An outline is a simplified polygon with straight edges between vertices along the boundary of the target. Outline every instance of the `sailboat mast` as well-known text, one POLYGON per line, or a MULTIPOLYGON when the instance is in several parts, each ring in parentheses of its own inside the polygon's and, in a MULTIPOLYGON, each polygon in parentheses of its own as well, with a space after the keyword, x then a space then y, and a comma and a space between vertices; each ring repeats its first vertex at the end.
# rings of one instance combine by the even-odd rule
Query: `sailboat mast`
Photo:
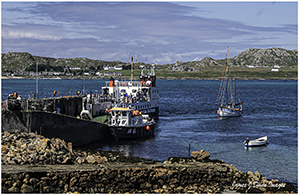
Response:
POLYGON ((227 59, 226 64, 227 62, 226 72, 228 75, 229 69, 229 65, 228 67, 229 63, 229 47, 227 47, 227 59))
POLYGON ((38 100, 38 62, 36 62, 36 97, 38 100))
POLYGON ((233 99, 234 97, 233 102, 234 107, 236 103, 236 78, 234 73, 234 94, 233 99))
POLYGON ((229 101, 228 103, 229 91, 229 66, 228 68, 229 62, 229 47, 227 47, 227 60, 226 61, 227 65, 226 70, 227 83, 226 87, 227 86, 226 101, 227 107, 228 105, 229 101))

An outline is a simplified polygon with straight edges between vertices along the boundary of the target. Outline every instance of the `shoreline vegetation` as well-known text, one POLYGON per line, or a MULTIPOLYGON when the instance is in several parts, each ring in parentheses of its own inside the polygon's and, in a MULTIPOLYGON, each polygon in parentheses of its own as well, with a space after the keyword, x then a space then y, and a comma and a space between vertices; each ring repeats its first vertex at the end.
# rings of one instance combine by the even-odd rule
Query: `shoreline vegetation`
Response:
POLYGON ((1 175, 2 175, 1 188, 1 193, 119 193, 167 193, 165 194, 174 193, 297 193, 297 184, 288 182, 280 181, 277 179, 268 179, 256 171, 254 173, 250 171, 242 172, 233 165, 220 160, 209 159, 210 154, 204 150, 191 152, 191 157, 170 157, 164 161, 158 161, 136 157, 126 157, 119 152, 104 151, 100 150, 93 151, 79 148, 73 149, 72 144, 58 138, 54 138, 50 139, 33 133, 27 133, 16 130, 2 132, 1 141, 1 162, 2 166, 1 175))
MULTIPOLYGON (((231 67, 229 71, 231 75, 235 75, 237 80, 298 80, 298 66, 293 67, 288 67, 280 68, 278 72, 274 72, 266 68, 257 68, 235 67, 231 67)), ((155 72, 157 79, 174 80, 219 80, 222 78, 223 70, 223 66, 216 66, 212 67, 201 67, 201 71, 175 71, 157 68, 155 72)), ((59 76, 54 75, 52 76, 38 76, 38 79, 93 79, 106 80, 111 78, 111 76, 116 79, 122 80, 126 80, 131 79, 131 70, 122 70, 120 71, 99 71, 103 76, 89 75, 85 75, 67 76, 63 75, 59 76), (121 73, 121 76, 110 74, 109 76, 105 76, 105 73, 121 73)), ((36 75, 30 76, 4 76, 2 75, 1 79, 36 79, 36 75)), ((133 73, 134 73, 134 80, 139 80, 140 73, 140 69, 135 69, 133 73)))
MULTIPOLYGON (((54 79, 75 80, 84 80, 82 79, 91 80, 108 80, 112 77, 71 77, 40 77, 37 79, 47 79, 52 80, 50 79, 56 80, 54 79)), ((221 80, 221 78, 198 78, 184 77, 180 78, 172 77, 157 77, 158 80, 221 80)), ((236 80, 298 80, 298 78, 274 78, 276 77, 270 78, 266 78, 268 79, 262 78, 242 78, 236 77, 236 80)), ((14 80, 21 79, 31 79, 35 80, 37 78, 29 77, 8 77, 2 76, 1 79, 16 79, 14 80)), ((113 77, 114 79, 121 80, 128 80, 131 78, 127 77, 113 77)), ((139 78, 135 77, 134 78, 133 80, 137 80, 139 78)))

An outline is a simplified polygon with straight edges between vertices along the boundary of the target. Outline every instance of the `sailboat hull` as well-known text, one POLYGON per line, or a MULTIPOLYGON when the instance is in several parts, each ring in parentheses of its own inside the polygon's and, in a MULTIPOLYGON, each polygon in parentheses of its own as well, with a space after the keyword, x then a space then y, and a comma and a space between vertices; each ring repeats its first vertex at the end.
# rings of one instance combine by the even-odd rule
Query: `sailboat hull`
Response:
POLYGON ((242 115, 242 111, 240 110, 233 110, 225 108, 219 108, 219 110, 217 112, 218 115, 221 116, 225 117, 228 116, 226 117, 235 116, 240 116, 242 115))

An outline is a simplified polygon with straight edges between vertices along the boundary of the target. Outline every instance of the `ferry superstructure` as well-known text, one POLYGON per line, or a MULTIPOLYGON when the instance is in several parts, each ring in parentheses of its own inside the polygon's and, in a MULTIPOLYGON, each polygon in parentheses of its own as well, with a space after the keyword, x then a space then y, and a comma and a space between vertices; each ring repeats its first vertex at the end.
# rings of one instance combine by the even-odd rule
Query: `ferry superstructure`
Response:
POLYGON ((141 111, 143 115, 149 115, 150 118, 158 119, 159 107, 158 103, 159 99, 157 83, 156 82, 155 69, 153 65, 150 71, 145 74, 146 70, 144 68, 141 72, 141 76, 139 77, 139 81, 132 81, 134 80, 128 81, 116 80, 113 78, 106 82, 104 87, 102 87, 102 91, 103 97, 106 97, 107 99, 111 99, 113 107, 117 106, 118 107, 130 108, 141 111))

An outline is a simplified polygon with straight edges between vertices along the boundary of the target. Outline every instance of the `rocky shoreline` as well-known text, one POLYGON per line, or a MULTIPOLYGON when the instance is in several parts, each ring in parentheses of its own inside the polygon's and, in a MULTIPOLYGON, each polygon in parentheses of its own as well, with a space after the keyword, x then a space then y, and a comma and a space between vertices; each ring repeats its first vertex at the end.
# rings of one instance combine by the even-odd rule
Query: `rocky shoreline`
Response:
POLYGON ((1 193, 232 193, 230 191, 242 193, 293 193, 297 192, 297 187, 290 183, 282 182, 275 179, 269 180, 257 172, 253 173, 249 171, 245 173, 238 170, 235 166, 227 164, 222 161, 209 159, 210 155, 207 151, 193 151, 190 158, 169 157, 167 161, 159 162, 149 159, 145 159, 137 157, 124 157, 121 153, 108 151, 85 151, 78 149, 73 149, 71 143, 67 143, 59 138, 51 139, 31 133, 27 133, 16 131, 6 131, 2 133, 1 157, 2 171, 1 193))

